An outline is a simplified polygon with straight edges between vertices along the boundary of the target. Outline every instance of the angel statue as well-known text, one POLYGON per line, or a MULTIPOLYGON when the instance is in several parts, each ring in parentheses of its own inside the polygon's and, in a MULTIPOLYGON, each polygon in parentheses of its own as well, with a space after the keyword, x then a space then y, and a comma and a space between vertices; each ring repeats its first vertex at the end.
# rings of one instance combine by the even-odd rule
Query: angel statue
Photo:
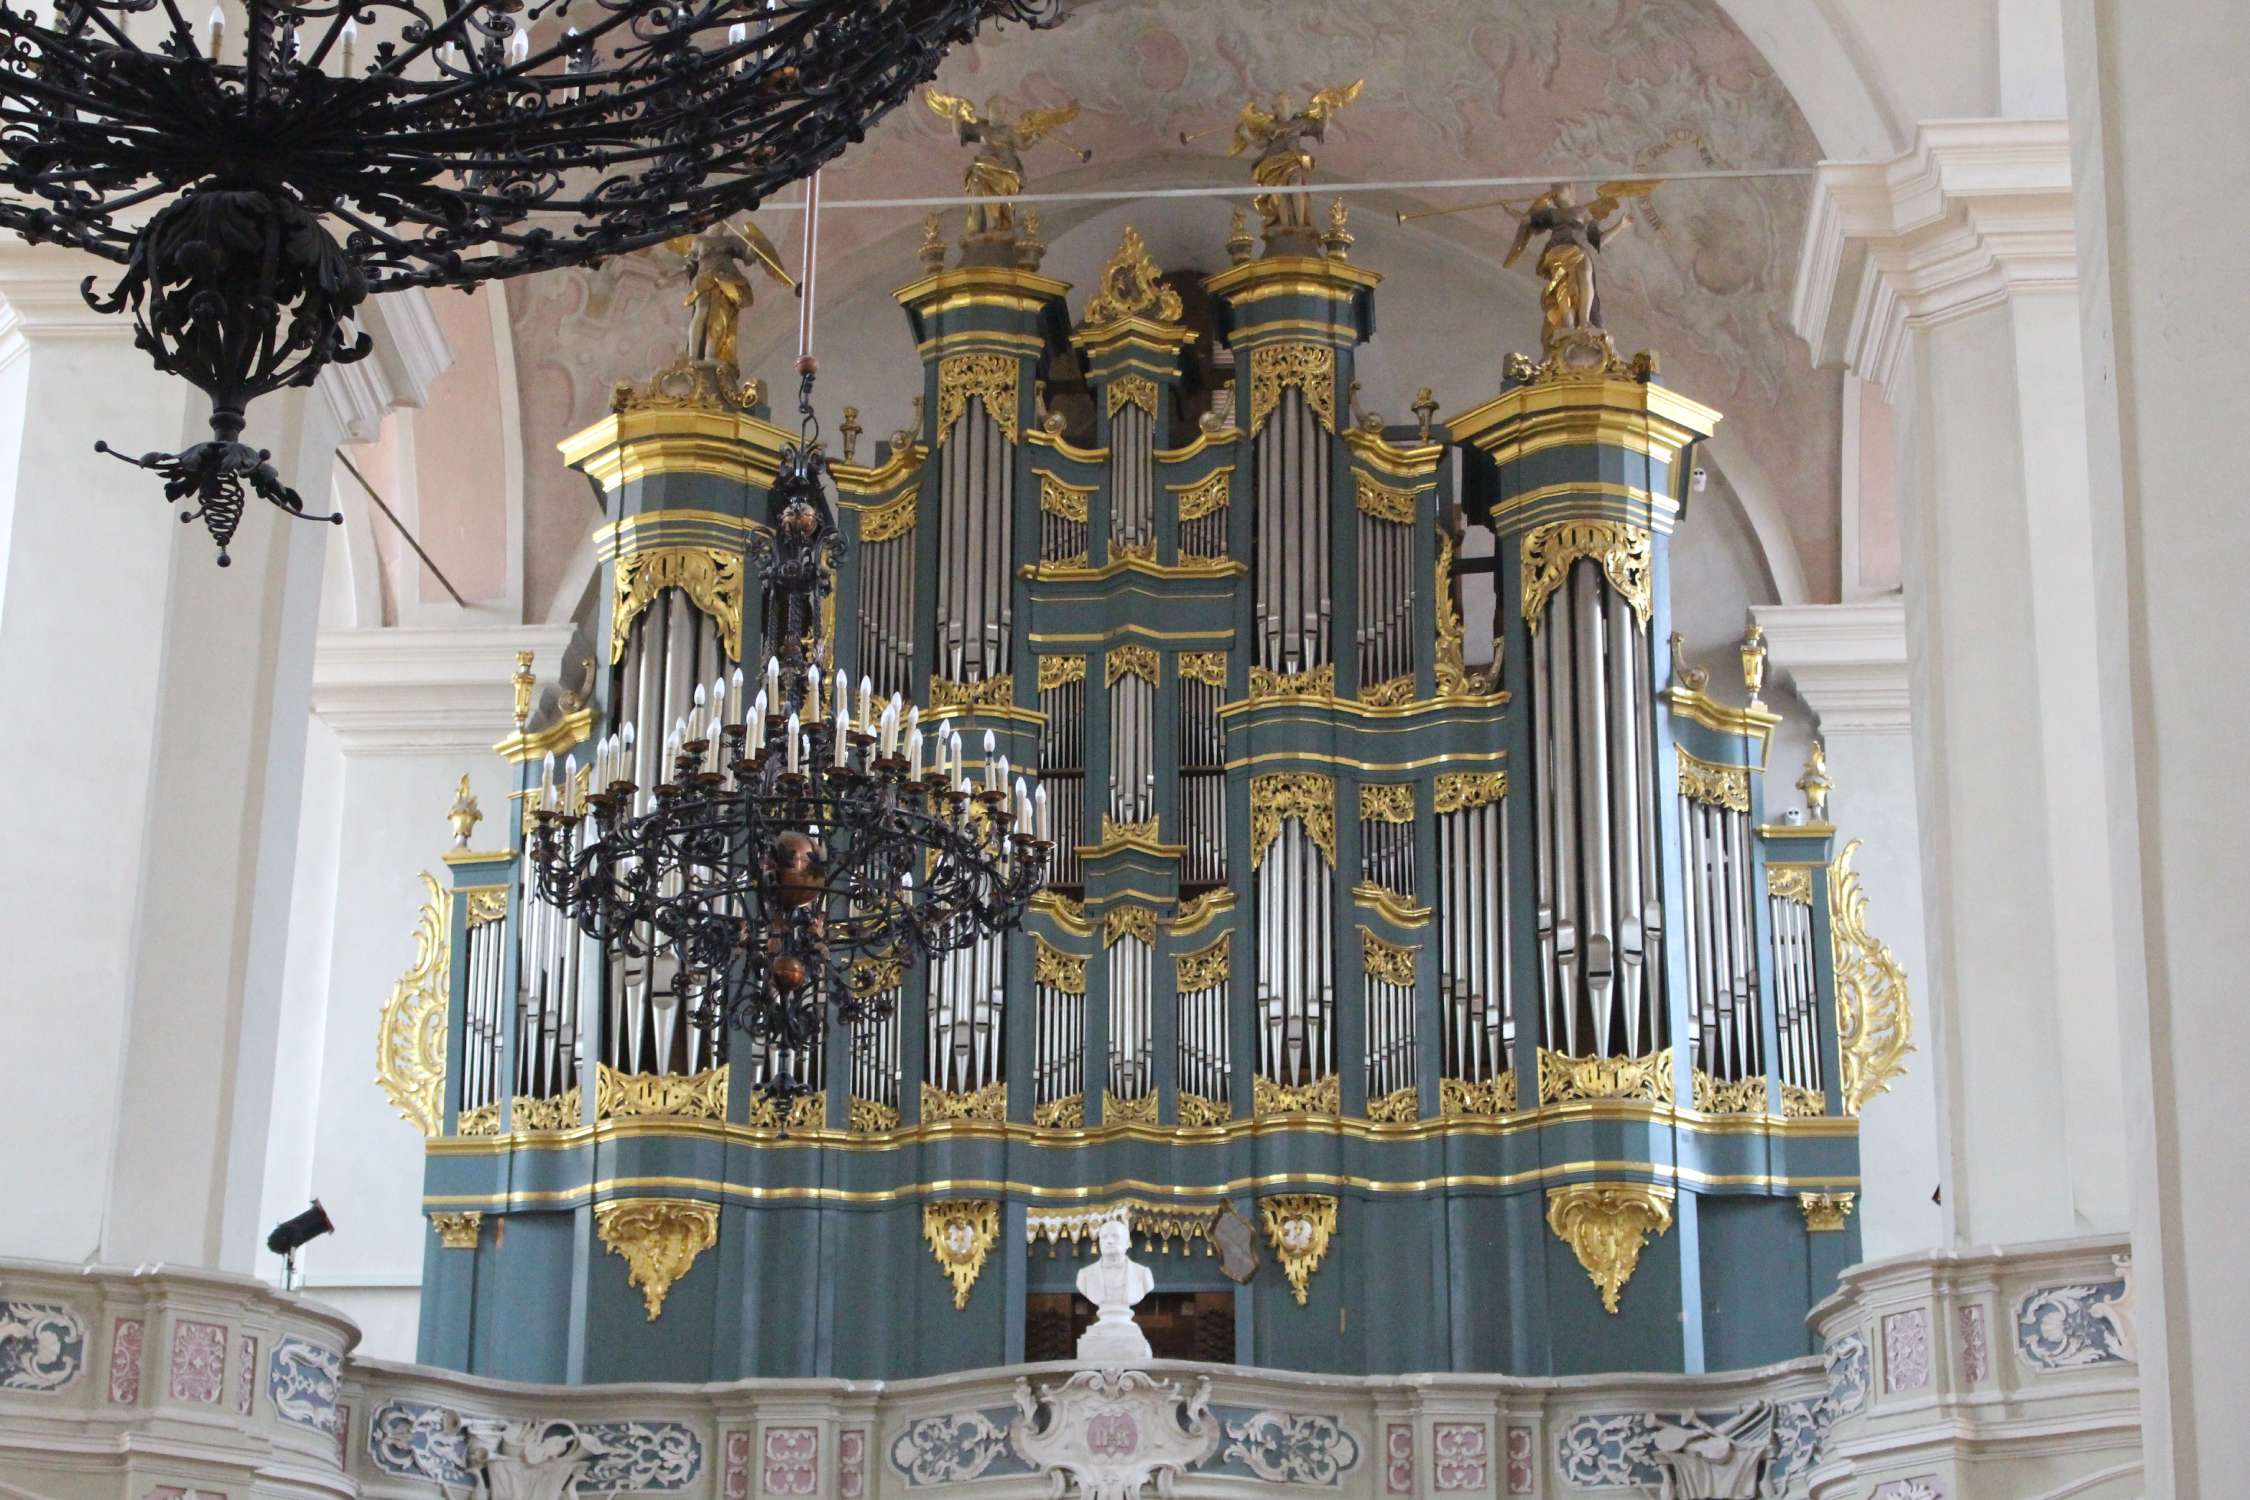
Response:
POLYGON ((774 245, 752 222, 715 222, 696 234, 674 237, 666 247, 687 260, 689 290, 683 305, 690 309, 688 359, 693 364, 737 369, 736 343, 740 316, 754 302, 748 269, 755 264, 797 293, 798 285, 785 269, 774 245))
MULTIPOLYGON (((1324 140, 1326 121, 1361 95, 1365 85, 1364 78, 1344 87, 1318 90, 1303 110, 1293 111, 1287 95, 1276 96, 1271 114, 1254 99, 1246 102, 1234 125, 1228 156, 1240 156, 1253 149, 1259 152, 1253 166, 1253 182, 1264 188, 1302 188, 1309 182, 1314 160, 1304 143, 1324 140)), ((1309 195, 1301 191, 1287 194, 1268 191, 1252 199, 1269 237, 1276 229, 1312 231, 1309 195)))
MULTIPOLYGON (((967 230, 969 235, 1004 236, 1013 232, 1015 220, 1011 198, 1021 192, 1024 180, 1021 153, 1075 119, 1081 107, 1075 99, 1057 107, 1024 111, 1011 122, 1002 115, 997 97, 987 102, 986 113, 980 116, 970 101, 927 86, 922 97, 933 112, 954 121, 959 142, 978 148, 965 173, 963 191, 970 196, 991 201, 970 207, 967 230)), ((1085 164, 1093 154, 1055 137, 1057 142, 1085 164)))
POLYGON ((1516 236, 1502 264, 1513 267, 1537 232, 1548 236, 1536 266, 1543 280, 1541 300, 1544 317, 1542 352, 1552 358, 1561 345, 1592 339, 1608 344, 1599 295, 1597 260, 1605 245, 1633 224, 1631 212, 1618 213, 1625 200, 1643 198, 1659 184, 1655 179, 1604 182, 1591 203, 1581 207, 1573 184, 1557 183, 1519 210, 1513 202, 1500 204, 1519 219, 1516 236), (1614 213, 1619 216, 1606 227, 1603 221, 1614 213))

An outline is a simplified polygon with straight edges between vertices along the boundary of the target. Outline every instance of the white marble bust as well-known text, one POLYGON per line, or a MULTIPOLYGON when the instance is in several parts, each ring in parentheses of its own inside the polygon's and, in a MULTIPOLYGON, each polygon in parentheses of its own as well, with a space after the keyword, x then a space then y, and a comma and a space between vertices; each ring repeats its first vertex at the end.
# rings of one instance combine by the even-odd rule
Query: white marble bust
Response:
POLYGON ((1076 1290, 1097 1308, 1097 1320, 1078 1341, 1078 1357, 1084 1362, 1107 1364, 1151 1359, 1151 1346, 1133 1321, 1131 1308, 1149 1294, 1155 1279, 1148 1268, 1129 1259, 1130 1227, 1120 1217, 1103 1224, 1098 1233, 1099 1260, 1078 1272, 1076 1290))

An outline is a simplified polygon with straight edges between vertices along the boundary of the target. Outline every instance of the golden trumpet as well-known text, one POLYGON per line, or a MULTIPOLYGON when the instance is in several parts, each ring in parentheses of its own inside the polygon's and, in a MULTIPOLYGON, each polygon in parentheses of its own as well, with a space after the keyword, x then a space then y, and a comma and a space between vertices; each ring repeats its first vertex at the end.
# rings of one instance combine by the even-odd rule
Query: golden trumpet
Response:
POLYGON ((1188 145, 1197 140, 1229 128, 1225 123, 1192 132, 1183 131, 1179 133, 1179 140, 1182 145, 1188 145))

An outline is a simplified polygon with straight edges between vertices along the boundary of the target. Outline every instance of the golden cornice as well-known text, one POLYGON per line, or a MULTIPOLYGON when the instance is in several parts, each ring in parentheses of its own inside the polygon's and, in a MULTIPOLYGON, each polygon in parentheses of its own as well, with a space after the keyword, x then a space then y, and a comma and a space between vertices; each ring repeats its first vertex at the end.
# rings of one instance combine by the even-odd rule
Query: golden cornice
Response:
POLYGON ((1232 426, 1222 428, 1202 430, 1192 441, 1180 448, 1154 450, 1152 456, 1159 464, 1178 464, 1187 462, 1199 456, 1209 447, 1233 445, 1241 436, 1240 430, 1232 426))
POLYGON ((1408 718, 1439 710, 1462 709, 1495 709, 1505 706, 1511 699, 1505 691, 1480 694, 1443 694, 1393 705, 1372 704, 1331 695, 1293 694, 1249 697, 1222 705, 1217 714, 1222 720, 1253 711, 1310 708, 1355 718, 1375 720, 1408 718))
POLYGON ((1247 574, 1247 565, 1237 560, 1221 558, 1200 559, 1193 563, 1161 564, 1136 555, 1115 555, 1106 563, 1097 567, 1050 561, 1019 565, 1019 576, 1034 582, 1061 583, 1082 583, 1107 581, 1126 574, 1135 574, 1158 579, 1198 578, 1247 574))
POLYGON ((1074 902, 1048 889, 1031 897, 1029 909, 1032 913, 1046 917, 1062 931, 1080 937, 1090 936, 1093 929, 1083 902, 1074 902))
POLYGON ((626 516, 595 529, 592 535, 598 560, 608 562, 667 545, 728 546, 746 550, 749 537, 769 530, 762 523, 737 515, 697 507, 667 506, 626 516))
POLYGON ((496 861, 512 861, 515 856, 512 850, 503 849, 491 851, 449 850, 441 857, 448 866, 458 866, 496 861))
POLYGON ((1081 327, 1071 335, 1071 343, 1089 358, 1120 347, 1144 349, 1154 354, 1174 356, 1194 343, 1199 336, 1195 330, 1138 316, 1130 316, 1100 324, 1081 327))
POLYGON ((496 743, 493 751, 512 763, 541 762, 549 753, 559 757, 590 738, 597 711, 589 706, 574 713, 559 717, 539 731, 519 731, 496 743))
POLYGON ((583 471, 610 493, 633 481, 668 473, 701 473, 769 488, 777 475, 781 450, 797 441, 794 434, 741 412, 685 408, 612 413, 556 444, 565 464, 583 471))
POLYGON ((1023 434, 1024 441, 1030 445, 1049 448, 1065 458, 1084 465, 1095 466, 1106 464, 1111 456, 1109 448, 1079 448, 1069 443, 1058 434, 1049 432, 1035 425, 1023 434))
MULTIPOLYGON (((894 448, 884 463, 876 468, 832 461, 827 467, 841 494, 877 495, 896 487, 917 473, 927 458, 928 450, 917 440, 901 448, 894 448)), ((847 509, 867 509, 863 506, 839 497, 839 503, 847 509)))
POLYGON ((1254 259, 1205 279, 1205 289, 1238 307, 1283 296, 1306 295, 1347 303, 1380 285, 1383 275, 1354 263, 1314 256, 1270 256, 1254 259))
MULTIPOLYGON (((1831 839, 1837 832, 1833 824, 1808 822, 1801 824, 1760 824, 1755 830, 1760 837, 1769 840, 1788 840, 1815 841, 1831 839)), ((1768 863, 1804 863, 1819 865, 1825 862, 1819 860, 1803 861, 1786 861, 1775 859, 1768 863)))
POLYGON ((1343 435, 1344 444, 1364 463, 1395 478, 1418 479, 1433 475, 1444 452, 1443 445, 1434 443, 1394 444, 1380 433, 1354 427, 1347 429, 1343 435))
POLYGON ((1661 384, 1620 379, 1518 385, 1445 421, 1454 442, 1476 446, 1503 464, 1556 445, 1599 443, 1622 446, 1667 462, 1689 443, 1712 434, 1722 414, 1661 384))
POLYGON ((1677 686, 1665 688, 1662 696, 1672 712, 1717 733, 1751 737, 1758 741, 1761 756, 1753 769, 1763 771, 1768 756, 1770 733, 1781 721, 1781 716, 1761 708, 1735 707, 1719 703, 1705 693, 1677 686))
POLYGON ((1099 843, 1074 846, 1081 862, 1098 860, 1124 852, 1142 853, 1160 860, 1175 862, 1183 860, 1186 852, 1185 846, 1163 844, 1153 830, 1145 832, 1137 825, 1112 825, 1105 822, 1104 836, 1099 843))
POLYGON ((998 704, 950 704, 943 706, 934 706, 922 716, 924 725, 950 719, 977 720, 993 720, 1026 725, 1036 729, 1043 729, 1048 719, 1041 710, 998 704))
POLYGON ((985 328, 955 329, 923 340, 916 344, 917 353, 927 362, 935 362, 947 355, 982 353, 995 354, 1025 362, 1035 361, 1045 353, 1045 341, 1039 336, 985 328))
MULTIPOLYGON (((1445 765, 1489 765, 1504 758, 1506 751, 1452 751, 1405 761, 1372 761, 1315 750, 1279 750, 1230 759, 1223 768, 1230 771, 1256 766, 1283 764, 1334 766, 1366 773, 1398 773, 1445 765)), ((1408 726, 1392 732, 1420 733, 1420 726, 1408 726)), ((1305 723, 1314 721, 1284 721, 1305 723)))
POLYGON ((1179 904, 1174 916, 1166 924, 1166 931, 1175 938, 1185 938, 1201 933, 1217 916, 1234 911, 1235 905, 1232 890, 1222 887, 1215 887, 1179 904))
POLYGON ((1374 911, 1396 928, 1412 929, 1424 926, 1430 921, 1434 910, 1431 906, 1414 904, 1410 898, 1374 882, 1363 881, 1353 886, 1352 895, 1355 905, 1374 911))
POLYGON ((1019 269, 983 266, 965 266, 929 274, 893 291, 894 301, 926 318, 963 307, 998 307, 1038 313, 1050 302, 1067 296, 1071 284, 1019 269))
POLYGON ((1560 519, 1620 523, 1670 534, 1680 509, 1671 499, 1638 486, 1602 481, 1567 481, 1516 492, 1496 501, 1490 509, 1490 524, 1499 531, 1507 531, 1514 519, 1543 506, 1567 511, 1560 519), (1564 501, 1575 502, 1566 507, 1555 504, 1564 501))

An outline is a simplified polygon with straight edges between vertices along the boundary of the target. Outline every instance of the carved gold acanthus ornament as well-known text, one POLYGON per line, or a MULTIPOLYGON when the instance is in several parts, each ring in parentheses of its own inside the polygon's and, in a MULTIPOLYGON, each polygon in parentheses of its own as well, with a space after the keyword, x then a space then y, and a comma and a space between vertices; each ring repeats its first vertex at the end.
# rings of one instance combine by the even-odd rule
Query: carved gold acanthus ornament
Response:
POLYGON ((1220 468, 1195 484, 1177 492, 1176 509, 1177 519, 1181 522, 1199 520, 1228 506, 1232 468, 1220 468))
POLYGON ((1177 672, 1181 679, 1194 681, 1224 689, 1227 677, 1227 654, 1222 651, 1183 653, 1176 657, 1177 672))
POLYGON ((1105 394, 1106 414, 1113 419, 1122 406, 1130 404, 1140 408, 1152 418, 1156 415, 1158 389, 1155 382, 1144 376, 1128 373, 1107 381, 1105 394))
POLYGON ((1103 1118, 1105 1124, 1137 1124, 1154 1125, 1158 1123, 1159 1095, 1153 1091, 1136 1098, 1123 1098, 1105 1088, 1103 1095, 1103 1118))
POLYGON ((958 1121, 1005 1123, 1007 1115, 1006 1088, 1005 1080, 997 1080, 974 1091, 962 1093, 949 1092, 925 1081, 921 1093, 921 1119, 924 1124, 958 1121))
POLYGON ((749 1094, 746 1104, 745 1123, 751 1128, 790 1133, 802 1133, 822 1129, 826 1122, 825 1090, 785 1098, 760 1089, 749 1094))
POLYGON ((1674 1102, 1673 1059, 1670 1047, 1640 1057, 1572 1057, 1542 1048, 1538 1050, 1539 1100, 1541 1104, 1587 1100, 1626 1099, 1668 1104, 1674 1102))
POLYGON ((1081 488, 1067 484, 1055 476, 1041 471, 1040 504, 1041 512, 1063 520, 1083 525, 1089 520, 1088 498, 1095 492, 1092 487, 1081 488))
POLYGON ((1102 918, 1101 941, 1105 949, 1115 944, 1120 938, 1130 935, 1151 946, 1156 943, 1158 921, 1156 911, 1143 905, 1128 904, 1113 907, 1105 911, 1102 918))
POLYGON ((1231 933, 1222 933, 1213 943, 1194 951, 1175 955, 1176 981, 1178 993, 1185 994, 1221 987, 1229 982, 1231 971, 1231 933))
POLYGON ((724 1063, 692 1075, 624 1073, 604 1064, 597 1064, 596 1119, 636 1117, 664 1117, 724 1120, 727 1114, 729 1065, 724 1063))
POLYGON ((614 564, 611 653, 612 665, 624 661, 633 623, 667 587, 683 589, 692 603, 718 626, 725 655, 739 660, 741 649, 743 585, 743 556, 717 548, 667 545, 619 557, 614 564))
POLYGON ((1701 1069, 1694 1069, 1694 1109, 1709 1114, 1765 1114, 1767 1098, 1767 1079, 1761 1074, 1734 1080, 1721 1080, 1701 1069))
POLYGON ((1331 1075, 1300 1086, 1286 1086, 1258 1074, 1254 1079, 1253 1113, 1259 1118, 1299 1115, 1335 1115, 1341 1112, 1340 1081, 1336 1075, 1331 1075))
POLYGON ((500 1133, 500 1104, 496 1101, 462 1110, 457 1119, 455 1134, 462 1137, 495 1136, 500 1133))
POLYGON ((582 1095, 578 1086, 574 1085, 558 1094, 544 1097, 517 1095, 511 1102, 511 1121, 513 1130, 520 1133, 553 1132, 574 1129, 583 1123, 582 1095))
POLYGON ((1121 841, 1133 841, 1155 843, 1160 840, 1161 826, 1161 815, 1153 815, 1146 819, 1122 822, 1106 813, 1102 816, 1099 846, 1105 848, 1121 841))
POLYGON ((450 951, 445 895, 431 874, 421 872, 425 901, 416 918, 414 961, 400 977, 379 1013, 375 1078, 405 1120, 430 1137, 439 1133, 443 1124, 447 1021, 450 987, 450 951))
POLYGON ((1767 882, 1769 897, 1800 906, 1810 906, 1812 901, 1812 867, 1801 865, 1769 865, 1767 869, 1767 882))
POLYGON ((1359 813, 1361 820, 1397 824, 1411 823, 1414 819, 1414 786, 1410 783, 1362 784, 1359 789, 1359 813))
POLYGON ((1507 773, 1503 771, 1442 773, 1435 779, 1433 804, 1435 812, 1442 815, 1497 804, 1504 800, 1508 789, 1507 773))
POLYGON ((1105 687, 1112 686, 1123 676, 1130 675, 1138 677, 1153 686, 1159 685, 1161 657, 1155 649, 1147 646, 1127 644, 1110 647, 1105 656, 1105 687))
POLYGON ((882 1133, 897 1130, 902 1122, 897 1106, 877 1100, 853 1096, 849 1099, 847 1109, 847 1130, 854 1133, 882 1133))
POLYGON ((1448 1118, 1497 1117, 1513 1113, 1517 1108, 1516 1076, 1512 1068, 1480 1082, 1445 1077, 1439 1081, 1440 1116, 1448 1118))
POLYGON ((1781 1089, 1783 1108, 1782 1113, 1785 1118, 1818 1118, 1826 1115, 1826 1098, 1821 1089, 1784 1084, 1781 1089))
POLYGON ((930 686, 931 709, 960 708, 1012 707, 1014 702, 1014 679, 1012 674, 1003 674, 972 683, 964 683, 944 678, 932 678, 930 686))
POLYGON ((1730 811, 1745 813, 1749 812, 1749 770, 1745 767, 1706 761, 1675 746, 1678 759, 1678 790, 1680 795, 1696 802, 1730 811))
POLYGON ((626 1198, 595 1205, 597 1235, 610 1252, 625 1258, 630 1285, 642 1291, 647 1321, 656 1321, 671 1288, 704 1250, 716 1244, 720 1209, 716 1204, 687 1199, 657 1198, 626 1198))
POLYGON ((1374 707, 1392 707, 1414 702, 1417 686, 1415 675, 1410 672, 1385 681, 1361 686, 1359 697, 1361 702, 1374 707))
POLYGON ((1647 629, 1651 614, 1652 543, 1649 529, 1611 520, 1575 519, 1536 525, 1525 534, 1520 545, 1523 616, 1534 634, 1541 628, 1547 600, 1567 577, 1572 564, 1581 559, 1592 559, 1601 569, 1611 587, 1631 605, 1642 631, 1647 629))
POLYGON ((1043 693, 1073 683, 1085 681, 1089 661, 1085 655, 1040 655, 1038 659, 1037 690, 1043 693))
POLYGON ((918 490, 908 489, 894 498, 862 512, 859 519, 859 540, 864 544, 888 542, 907 536, 916 525, 918 490))
POLYGON ((1911 1007, 1907 975, 1891 950, 1868 931, 1866 924, 1868 900, 1850 863, 1862 841, 1852 840, 1828 869, 1829 903, 1843 1108, 1846 1114, 1857 1115, 1869 1099, 1888 1089, 1892 1080, 1904 1074, 1904 1057, 1913 1050, 1911 1007))
POLYGON ((1310 1278, 1323 1260, 1338 1226, 1338 1199, 1332 1196, 1315 1194, 1284 1194, 1259 1199, 1260 1218, 1265 1235, 1281 1264, 1297 1305, 1307 1305, 1310 1278))
POLYGON ((472 932, 505 918, 508 906, 508 892, 505 886, 462 889, 466 899, 466 928, 472 932))
POLYGON ((1449 533, 1440 531, 1434 577, 1438 641, 1435 654, 1435 680, 1439 695, 1487 695, 1495 690, 1496 670, 1468 671, 1465 664, 1465 625, 1454 591, 1455 540, 1449 533))
POLYGON ((1294 385, 1299 389, 1307 406, 1330 435, 1336 433, 1335 348, 1327 344, 1304 343, 1265 344, 1250 351, 1251 404, 1249 428, 1253 435, 1259 432, 1279 402, 1283 388, 1294 385))
POLYGON ((744 382, 731 362, 718 363, 694 360, 684 350, 639 388, 628 381, 615 382, 611 390, 610 410, 620 414, 637 411, 695 410, 745 413, 765 400, 764 384, 755 378, 744 382))
POLYGON ((1846 1222, 1855 1204, 1855 1192, 1808 1192, 1799 1193, 1800 1206, 1809 1232, 1841 1232, 1846 1226, 1846 1222))
POLYGON ((456 1213, 436 1212, 429 1216, 442 1248, 475 1250, 478 1245, 483 1214, 477 1211, 456 1213))
POLYGON ((1378 936, 1369 928, 1362 926, 1359 930, 1362 941, 1363 972, 1368 979, 1410 990, 1415 985, 1417 948, 1388 942, 1378 936))
POLYGON ((1419 1119, 1419 1094, 1415 1086, 1407 1086, 1368 1102, 1367 1117, 1373 1123, 1411 1123, 1419 1119))
POLYGON ((1015 357, 993 353, 965 353, 942 358, 939 369, 938 445, 943 446, 972 398, 983 400, 990 418, 1011 444, 1018 442, 1018 399, 1020 367, 1015 357))
POLYGON ((1374 519, 1400 524, 1413 524, 1418 516, 1417 490, 1386 485, 1361 472, 1354 475, 1356 505, 1360 512, 1374 519))
POLYGON ((1085 1123, 1085 1097, 1083 1093, 1076 1093, 1034 1105, 1032 1120, 1034 1127, 1041 1130, 1073 1130, 1083 1128, 1085 1123))
POLYGON ((1637 1184, 1575 1184, 1549 1190, 1547 1218, 1548 1226, 1572 1250, 1601 1295, 1604 1309, 1613 1315, 1619 1313, 1619 1295, 1637 1267, 1639 1257, 1650 1233, 1661 1236, 1671 1226, 1674 1191, 1665 1185, 1637 1184))
POLYGON ((1333 697, 1335 690, 1335 669, 1333 664, 1327 664, 1294 674, 1279 673, 1263 667, 1251 667, 1249 677, 1249 695, 1252 700, 1304 697, 1323 698, 1333 697))
POLYGON ((1083 996, 1086 992, 1088 958, 1084 956, 1072 954, 1051 944, 1041 935, 1034 933, 1034 984, 1060 993, 1083 996))
POLYGON ((1316 772, 1277 772, 1253 776, 1251 786, 1251 837, 1253 870, 1259 868, 1288 818, 1300 820, 1307 837, 1319 848, 1332 869, 1336 860, 1333 778, 1316 772))
POLYGON ((1162 274, 1135 228, 1128 225, 1118 247, 1102 271, 1094 293, 1087 302, 1083 322, 1087 328, 1136 316, 1167 323, 1178 323, 1182 316, 1182 303, 1177 291, 1161 283, 1162 274))
POLYGON ((992 1200, 957 1200, 924 1204, 923 1233, 936 1261, 952 1283, 954 1308, 964 1310, 999 1231, 999 1204, 992 1200))
POLYGON ((846 968, 846 981, 854 995, 869 995, 897 989, 904 983, 907 964, 895 947, 878 954, 854 958, 846 968))
POLYGON ((1190 1127, 1206 1127, 1224 1125, 1231 1119, 1231 1111, 1227 1102, 1210 1099, 1200 1095, 1182 1091, 1179 1095, 1179 1124, 1190 1127))

